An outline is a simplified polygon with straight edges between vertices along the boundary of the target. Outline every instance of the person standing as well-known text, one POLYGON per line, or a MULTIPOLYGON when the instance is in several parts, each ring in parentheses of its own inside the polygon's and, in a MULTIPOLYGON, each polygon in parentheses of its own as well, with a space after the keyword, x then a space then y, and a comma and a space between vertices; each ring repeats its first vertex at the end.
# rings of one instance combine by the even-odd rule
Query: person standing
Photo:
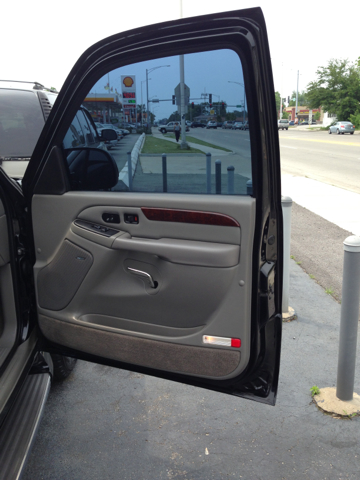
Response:
POLYGON ((176 141, 177 143, 179 140, 181 131, 181 127, 178 122, 176 122, 174 128, 175 135, 176 141))

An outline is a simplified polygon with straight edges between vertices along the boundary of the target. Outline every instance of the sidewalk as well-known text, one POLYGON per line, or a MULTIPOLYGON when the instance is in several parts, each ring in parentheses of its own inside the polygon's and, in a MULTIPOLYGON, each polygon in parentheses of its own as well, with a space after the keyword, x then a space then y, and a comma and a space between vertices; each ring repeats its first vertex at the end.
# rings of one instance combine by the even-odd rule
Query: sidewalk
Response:
POLYGON ((360 236, 360 195, 350 191, 307 178, 283 174, 282 177, 282 195, 290 197, 296 203, 327 220, 344 229, 356 235, 360 236))

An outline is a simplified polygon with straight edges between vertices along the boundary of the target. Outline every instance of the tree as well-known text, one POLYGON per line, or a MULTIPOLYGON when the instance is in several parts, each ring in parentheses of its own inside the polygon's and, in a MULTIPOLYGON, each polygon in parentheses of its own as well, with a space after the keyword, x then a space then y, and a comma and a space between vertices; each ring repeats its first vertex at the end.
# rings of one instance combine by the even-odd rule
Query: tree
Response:
POLYGON ((277 115, 280 110, 280 105, 281 97, 279 92, 277 90, 275 93, 276 109, 277 115))
POLYGON ((282 119, 288 119, 289 118, 289 114, 288 113, 284 111, 282 115, 282 119))
MULTIPOLYGON (((298 106, 307 106, 308 101, 306 92, 304 91, 300 92, 298 92, 298 106)), ((289 103, 289 106, 296 106, 296 91, 293 91, 291 97, 290 96, 291 99, 289 103)))
POLYGON ((316 73, 318 78, 309 84, 307 90, 309 108, 317 108, 321 106, 326 111, 335 115, 342 120, 348 120, 350 116, 360 114, 360 71, 359 60, 355 63, 351 63, 347 60, 338 60, 334 59, 329 61, 327 67, 319 67, 316 73))

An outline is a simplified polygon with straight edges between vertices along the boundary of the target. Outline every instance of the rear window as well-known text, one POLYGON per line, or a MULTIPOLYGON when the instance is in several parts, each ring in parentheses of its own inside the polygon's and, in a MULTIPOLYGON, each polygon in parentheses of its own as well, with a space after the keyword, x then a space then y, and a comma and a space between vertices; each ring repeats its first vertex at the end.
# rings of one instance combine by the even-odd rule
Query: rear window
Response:
POLYGON ((35 92, 27 91, 4 89, 0 89, 0 156, 7 157, 31 157, 35 146, 44 125, 44 119, 39 101, 35 92))

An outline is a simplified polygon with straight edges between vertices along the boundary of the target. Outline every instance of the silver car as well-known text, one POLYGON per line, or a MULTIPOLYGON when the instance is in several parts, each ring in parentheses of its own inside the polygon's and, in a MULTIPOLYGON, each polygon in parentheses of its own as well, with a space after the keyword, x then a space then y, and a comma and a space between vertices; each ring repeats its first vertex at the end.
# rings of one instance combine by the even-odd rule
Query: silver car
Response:
POLYGON ((335 133, 340 134, 348 133, 353 134, 355 130, 355 126, 350 122, 346 121, 339 121, 329 127, 329 134, 335 133))

